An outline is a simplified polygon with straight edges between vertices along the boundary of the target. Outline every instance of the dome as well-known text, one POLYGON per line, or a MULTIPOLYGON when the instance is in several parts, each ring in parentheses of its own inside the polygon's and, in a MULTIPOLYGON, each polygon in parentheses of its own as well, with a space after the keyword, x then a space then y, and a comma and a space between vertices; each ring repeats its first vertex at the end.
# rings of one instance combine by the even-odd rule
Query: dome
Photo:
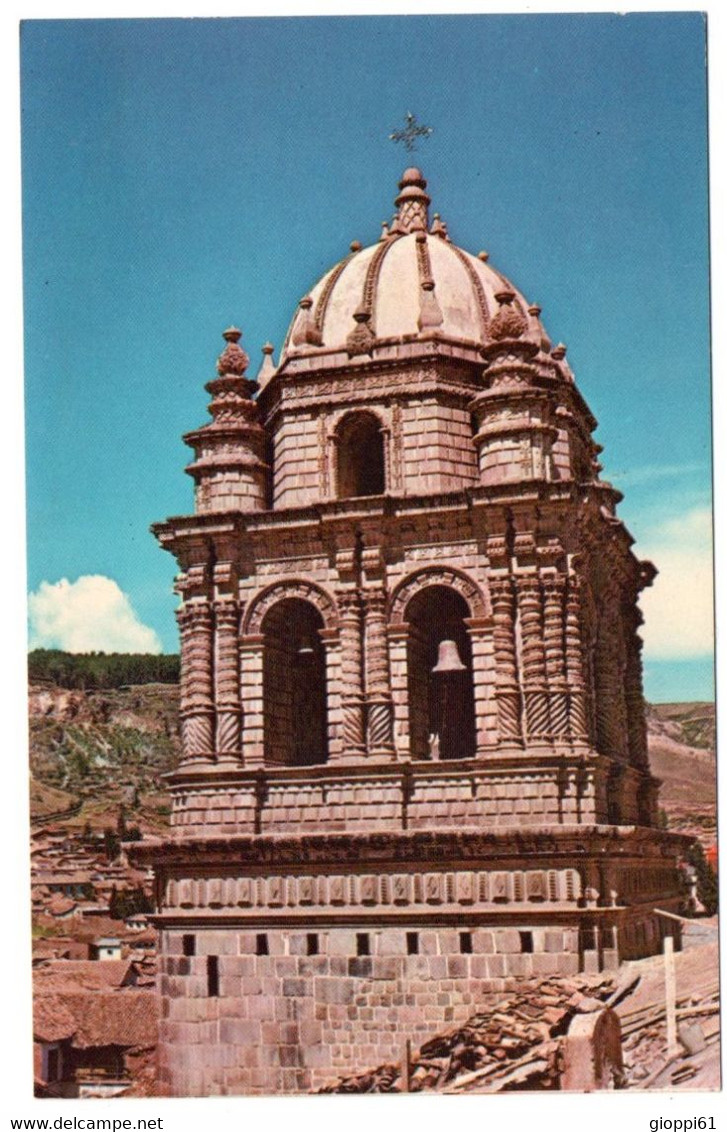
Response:
POLYGON ((348 255, 328 271, 301 301, 290 326, 281 355, 280 366, 302 354, 374 354, 382 347, 423 338, 444 340, 461 345, 479 355, 479 349, 493 339, 505 337, 527 338, 546 352, 551 348, 539 320, 540 308, 531 305, 511 283, 488 263, 488 253, 473 254, 455 245, 438 213, 430 224, 425 180, 418 169, 410 168, 402 175, 396 200, 397 212, 390 226, 385 224, 379 242, 366 248, 354 241, 348 255))

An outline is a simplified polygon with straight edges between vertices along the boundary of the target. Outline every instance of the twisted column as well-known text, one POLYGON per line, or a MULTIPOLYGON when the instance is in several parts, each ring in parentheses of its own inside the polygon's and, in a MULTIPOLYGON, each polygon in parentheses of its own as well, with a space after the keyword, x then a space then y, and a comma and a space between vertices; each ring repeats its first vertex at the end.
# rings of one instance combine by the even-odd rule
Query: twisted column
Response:
POLYGON ((344 757, 361 757, 365 755, 365 747, 363 711, 362 666, 362 626, 360 597, 356 591, 348 591, 337 595, 339 611, 341 651, 341 694, 343 751, 344 757))
POLYGON ((630 760, 634 766, 644 769, 648 767, 647 735, 643 691, 643 677, 641 652, 643 644, 636 630, 635 618, 630 628, 626 645, 626 663, 624 681, 629 750, 630 760))
POLYGON ((218 757, 240 759, 240 732, 241 718, 238 633, 239 610, 237 602, 230 598, 221 598, 214 603, 216 639, 215 692, 216 714, 216 749, 218 757))
POLYGON ((548 697, 546 683, 545 654, 543 635, 543 603, 539 577, 535 575, 520 576, 517 581, 518 599, 522 636, 522 674, 525 697, 527 734, 529 740, 543 741, 547 739, 549 730, 548 697))
POLYGON ((624 758, 628 748, 623 683, 623 640, 621 631, 620 608, 614 588, 610 587, 603 595, 599 613, 598 632, 595 662, 596 700, 596 721, 598 742, 602 753, 624 758))
POLYGON ((549 694, 551 735, 556 742, 564 740, 568 733, 568 686, 566 680, 565 633, 565 615, 564 602, 565 578, 559 574, 543 576, 544 611, 543 634, 546 676, 549 694))
POLYGON ((498 711, 499 745, 509 745, 522 740, 521 717, 522 706, 518 678, 517 656, 515 638, 515 596, 511 576, 491 577, 489 587, 493 616, 493 640, 496 680, 495 687, 498 711))
POLYGON ((581 630, 581 610, 580 581, 576 575, 569 577, 566 600, 565 645, 567 681, 569 694, 568 713, 569 732, 572 741, 579 743, 588 743, 589 735, 583 660, 583 650, 581 630))
POLYGON ((368 747, 370 756, 394 757, 393 732, 393 710, 386 629, 386 595, 382 589, 366 592, 365 597, 365 658, 368 713, 368 747))
POLYGON ((181 638, 180 710, 182 739, 182 763, 204 758, 211 761, 214 757, 214 749, 213 652, 212 621, 209 602, 205 599, 191 601, 176 612, 181 638))

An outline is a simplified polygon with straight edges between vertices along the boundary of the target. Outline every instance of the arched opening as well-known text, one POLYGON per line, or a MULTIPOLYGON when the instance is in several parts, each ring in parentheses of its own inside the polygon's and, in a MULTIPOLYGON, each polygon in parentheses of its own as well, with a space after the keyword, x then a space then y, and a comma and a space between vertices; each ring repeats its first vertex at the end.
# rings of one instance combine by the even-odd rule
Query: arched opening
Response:
POLYGON ((459 759, 474 756, 476 748, 476 734, 471 642, 465 623, 470 611, 463 597, 449 587, 434 584, 421 590, 413 596, 406 608, 406 619, 409 623, 408 644, 408 692, 411 751, 413 758, 459 759), (440 655, 441 642, 454 642, 456 653, 450 648, 440 655))
POLYGON ((337 429, 338 461, 338 498, 345 498, 384 494, 385 487, 384 441, 380 422, 376 416, 369 412, 356 412, 347 415, 337 429))
POLYGON ((318 632, 324 626, 321 614, 311 603, 299 598, 287 598, 275 603, 262 622, 263 648, 264 753, 266 764, 287 766, 305 766, 326 762, 328 753, 326 698, 326 666, 325 649, 318 632))

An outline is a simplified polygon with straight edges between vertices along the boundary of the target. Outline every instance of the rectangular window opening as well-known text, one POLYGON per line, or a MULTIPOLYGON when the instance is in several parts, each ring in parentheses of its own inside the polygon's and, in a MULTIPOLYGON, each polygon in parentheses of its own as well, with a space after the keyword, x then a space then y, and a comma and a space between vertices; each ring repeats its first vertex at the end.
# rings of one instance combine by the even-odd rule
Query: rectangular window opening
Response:
POLYGON ((306 937, 306 950, 308 956, 314 956, 319 954, 319 936, 315 933, 308 933, 306 937))
POLYGON ((209 997, 217 997, 219 994, 219 960, 217 956, 211 955, 207 957, 207 992, 209 997))
POLYGON ((256 954, 259 956, 266 956, 269 954, 268 937, 266 933, 260 933, 256 935, 256 954))
POLYGON ((472 935, 470 931, 460 932, 460 952, 463 954, 471 954, 473 950, 472 935))
POLYGON ((419 953, 419 937, 417 932, 406 932, 407 954, 410 955, 415 955, 419 953))
POLYGON ((533 935, 531 931, 520 931, 521 953, 532 953, 534 949, 533 946, 533 935))
POLYGON ((368 933, 357 933, 356 938, 357 956, 370 956, 370 937, 368 933))
POLYGON ((182 937, 182 943, 183 955, 186 957, 193 957, 196 953, 196 936, 193 934, 184 934, 182 937))

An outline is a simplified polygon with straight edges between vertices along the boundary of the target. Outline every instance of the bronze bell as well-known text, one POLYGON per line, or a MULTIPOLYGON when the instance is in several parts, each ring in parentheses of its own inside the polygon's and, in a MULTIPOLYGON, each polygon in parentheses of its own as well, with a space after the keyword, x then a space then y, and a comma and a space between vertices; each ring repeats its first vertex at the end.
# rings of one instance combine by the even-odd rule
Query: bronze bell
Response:
POLYGON ((445 640, 439 643, 438 660, 431 672, 440 673, 459 672, 463 671, 467 668, 461 661, 458 651, 456 642, 452 640, 445 640))

